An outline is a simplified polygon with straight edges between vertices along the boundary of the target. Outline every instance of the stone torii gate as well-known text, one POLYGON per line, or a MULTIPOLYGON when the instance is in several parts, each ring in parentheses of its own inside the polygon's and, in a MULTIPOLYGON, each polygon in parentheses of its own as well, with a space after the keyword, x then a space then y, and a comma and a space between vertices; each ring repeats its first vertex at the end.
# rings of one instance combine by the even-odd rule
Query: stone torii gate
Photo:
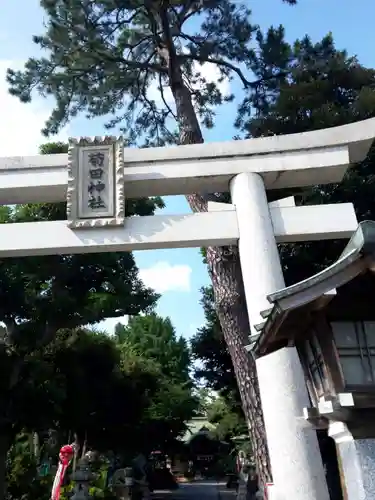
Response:
MULTIPOLYGON (((276 243, 341 238, 349 238, 358 225, 352 204, 342 204, 296 207, 293 197, 267 204, 266 190, 340 182, 350 164, 363 160, 375 136, 375 118, 349 125, 307 133, 230 142, 147 149, 124 149, 120 138, 100 138, 72 140, 69 154, 0 158, 0 204, 7 204, 67 201, 67 221, 0 224, 0 258, 26 256, 139 250, 145 249, 194 247, 238 244, 251 329, 250 342, 257 336, 257 325, 263 321, 260 313, 269 307, 267 295, 285 286, 276 243), (233 205, 210 203, 206 213, 127 218, 124 209, 124 198, 218 192, 230 190, 233 205)), ((315 431, 304 426, 303 408, 310 406, 301 366, 295 349, 288 349, 288 357, 272 355, 272 364, 267 367, 267 357, 262 358, 258 375, 276 495, 279 500, 325 500, 329 498, 315 431), (275 409, 267 393, 268 377, 263 377, 268 367, 273 373, 273 383, 285 396, 275 409), (285 377, 285 362, 288 366, 288 378, 285 377)))

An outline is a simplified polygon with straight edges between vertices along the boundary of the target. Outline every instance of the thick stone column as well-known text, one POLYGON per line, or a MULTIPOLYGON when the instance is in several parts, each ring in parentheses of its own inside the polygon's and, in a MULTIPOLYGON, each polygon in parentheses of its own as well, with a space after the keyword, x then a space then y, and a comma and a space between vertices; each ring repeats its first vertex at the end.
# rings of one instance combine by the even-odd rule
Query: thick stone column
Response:
POLYGON ((238 244, 247 305, 252 334, 256 334, 255 325, 265 321, 259 313, 270 308, 270 304, 267 300, 267 295, 283 288, 285 284, 276 243, 263 180, 259 174, 253 173, 244 173, 237 175, 230 183, 232 202, 236 207, 240 237, 238 244))
MULTIPOLYGON (((315 430, 303 428, 303 408, 310 406, 303 371, 295 348, 287 348, 257 360, 258 377, 273 477, 278 500, 330 500, 317 439, 315 430)), ((239 249, 246 299, 252 334, 256 334, 255 325, 264 321, 259 313, 270 308, 266 296, 284 287, 284 280, 262 177, 255 173, 241 173, 233 179, 230 186, 232 203, 236 206, 239 230, 239 249)))
POLYGON ((345 500, 375 500, 375 434, 373 420, 372 421, 372 438, 366 437, 365 427, 361 426, 359 433, 349 425, 340 421, 330 422, 329 429, 329 435, 335 440, 341 473, 342 486, 345 500))
POLYGON ((302 416, 302 409, 310 405, 303 370, 296 349, 288 347, 258 359, 256 363, 269 450, 275 488, 278 500, 329 500, 329 494, 319 446, 316 431, 308 426, 302 416))

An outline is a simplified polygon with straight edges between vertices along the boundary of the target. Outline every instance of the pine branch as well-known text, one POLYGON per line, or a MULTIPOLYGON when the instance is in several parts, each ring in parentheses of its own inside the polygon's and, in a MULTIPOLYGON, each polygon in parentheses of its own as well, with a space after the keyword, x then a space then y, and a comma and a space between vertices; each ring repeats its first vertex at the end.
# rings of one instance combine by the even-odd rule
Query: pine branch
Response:
POLYGON ((197 54, 179 54, 177 58, 187 60, 192 59, 202 64, 209 63, 228 68, 229 69, 238 75, 243 84, 245 88, 258 88, 263 82, 284 76, 288 74, 286 71, 280 71, 279 73, 271 75, 267 77, 263 77, 256 80, 251 81, 247 79, 240 68, 228 62, 221 59, 204 57, 197 54))
MULTIPOLYGON (((111 62, 124 64, 126 66, 131 69, 146 70, 152 70, 158 73, 167 74, 167 69, 160 65, 155 63, 151 63, 150 61, 152 57, 145 61, 133 61, 128 59, 121 56, 115 56, 106 51, 99 50, 92 51, 99 57, 99 61, 103 61, 105 59, 111 62)), ((80 71, 87 72, 87 68, 82 68, 80 71)), ((154 58, 155 53, 151 54, 154 58)))
POLYGON ((187 0, 178 17, 179 19, 179 23, 180 29, 184 23, 191 17, 198 12, 198 9, 192 9, 193 3, 194 5, 194 0, 189 0, 188 2, 187 0))

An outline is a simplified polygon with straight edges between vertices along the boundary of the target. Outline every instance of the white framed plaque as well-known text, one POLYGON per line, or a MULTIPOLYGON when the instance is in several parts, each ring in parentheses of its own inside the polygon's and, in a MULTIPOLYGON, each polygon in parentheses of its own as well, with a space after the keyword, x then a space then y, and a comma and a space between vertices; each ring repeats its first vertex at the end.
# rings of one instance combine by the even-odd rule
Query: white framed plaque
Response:
POLYGON ((67 213, 68 225, 72 228, 78 228, 114 226, 123 226, 125 216, 124 177, 123 139, 119 137, 107 136, 103 137, 86 137, 69 139, 68 164, 67 213))

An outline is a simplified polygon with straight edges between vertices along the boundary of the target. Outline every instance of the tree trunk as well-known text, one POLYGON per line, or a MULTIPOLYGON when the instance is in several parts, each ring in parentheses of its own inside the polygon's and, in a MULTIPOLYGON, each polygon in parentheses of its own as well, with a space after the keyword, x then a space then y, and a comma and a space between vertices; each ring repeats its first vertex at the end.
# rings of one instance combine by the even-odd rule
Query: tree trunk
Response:
POLYGON ((255 361, 245 348, 248 343, 248 337, 250 330, 238 252, 238 248, 209 247, 206 256, 214 291, 216 308, 225 340, 232 360, 244 412, 251 438, 254 456, 260 480, 264 484, 271 481, 271 473, 264 422, 261 404, 255 361))
POLYGON ((5 500, 7 496, 6 469, 7 454, 9 449, 10 444, 10 440, 9 435, 5 432, 1 432, 0 435, 0 500, 5 500))
MULTIPOLYGON (((241 397, 244 414, 248 425, 259 477, 263 484, 271 481, 271 474, 265 429, 261 404, 255 362, 245 349, 250 332, 250 328, 244 292, 238 251, 238 247, 213 247, 207 249, 206 257, 210 276, 212 280, 215 298, 216 309, 224 336, 232 361, 241 397)), ((170 73, 170 87, 174 97, 179 125, 180 144, 204 143, 199 123, 193 105, 190 92, 184 84, 179 67, 171 62, 170 73)), ((186 197, 193 212, 207 211, 207 201, 200 195, 194 194, 186 197)))

